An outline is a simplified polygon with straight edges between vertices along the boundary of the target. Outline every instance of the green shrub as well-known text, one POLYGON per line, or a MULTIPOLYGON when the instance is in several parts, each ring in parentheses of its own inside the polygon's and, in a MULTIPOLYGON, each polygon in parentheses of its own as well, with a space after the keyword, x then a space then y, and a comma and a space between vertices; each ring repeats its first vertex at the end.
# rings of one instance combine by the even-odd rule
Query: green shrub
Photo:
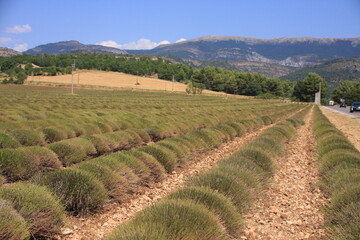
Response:
POLYGON ((264 123, 265 125, 269 125, 273 123, 273 119, 272 121, 271 117, 267 116, 262 116, 261 119, 264 123))
POLYGON ((179 144, 185 147, 186 147, 186 152, 191 153, 189 152, 194 152, 196 150, 196 146, 193 145, 190 141, 185 138, 181 137, 172 137, 174 138, 169 138, 163 141, 179 144))
POLYGON ((24 219, 10 204, 2 199, 0 199, 0 238, 3 239, 16 239, 23 240, 30 239, 29 225, 24 219))
POLYGON ((151 138, 154 141, 158 141, 165 138, 173 136, 172 135, 172 133, 168 132, 165 128, 167 127, 163 125, 161 127, 159 126, 153 126, 145 130, 151 138))
POLYGON ((5 176, 1 175, 0 176, 0 187, 5 183, 6 183, 7 180, 6 180, 5 176))
POLYGON ((79 138, 83 138, 91 142, 94 147, 95 147, 96 151, 99 155, 101 155, 105 153, 110 152, 111 150, 108 143, 107 142, 105 138, 101 135, 94 135, 92 136, 82 136, 79 138))
POLYGON ((296 129, 290 124, 278 124, 270 129, 273 131, 275 131, 281 134, 289 140, 293 137, 296 131, 296 129))
POLYGON ((327 233, 328 231, 327 239, 336 240, 356 240, 360 239, 360 230, 359 226, 360 222, 360 202, 352 203, 347 205, 340 211, 335 214, 337 215, 330 216, 331 221, 327 225, 327 233))
POLYGON ((195 135, 191 132, 188 134, 177 137, 178 139, 183 140, 189 143, 193 146, 193 151, 201 152, 209 148, 208 144, 202 138, 195 135))
POLYGON ((331 192, 345 188, 350 185, 352 185, 358 182, 360 182, 360 168, 344 168, 346 169, 341 169, 330 176, 329 177, 328 182, 325 186, 332 190, 331 191, 331 192))
POLYGON ((36 180, 36 182, 47 187, 58 196, 62 204, 70 211, 74 211, 75 213, 84 214, 88 212, 99 208, 103 206, 107 199, 106 191, 104 185, 98 181, 95 177, 85 172, 73 169, 65 169, 45 173, 36 180))
POLYGON ((360 182, 356 183, 354 183, 343 188, 339 190, 335 190, 332 194, 330 207, 332 212, 336 214, 336 212, 341 211, 343 208, 352 203, 360 203, 360 182))
POLYGON ((220 124, 222 125, 219 125, 215 127, 214 128, 221 131, 222 132, 229 137, 230 140, 234 139, 237 135, 237 133, 235 129, 230 126, 225 124, 220 124))
POLYGON ((116 199, 120 199, 120 197, 124 195, 124 188, 121 186, 127 185, 125 178, 118 174, 109 167, 107 166, 98 164, 91 161, 87 161, 89 162, 84 162, 74 165, 73 168, 81 170, 87 172, 101 182, 107 190, 108 191, 108 195, 116 199))
POLYGON ((30 146, 32 147, 28 147, 18 148, 19 150, 24 152, 27 156, 29 158, 36 162, 41 172, 42 171, 60 169, 62 166, 62 164, 55 153, 49 149, 43 147, 35 146, 30 146))
POLYGON ((355 147, 351 144, 347 142, 339 142, 327 145, 326 145, 320 148, 318 146, 317 153, 317 157, 320 159, 326 154, 333 151, 344 150, 348 151, 353 152, 357 151, 355 147))
POLYGON ((267 154, 260 150, 252 147, 244 147, 239 151, 234 154, 233 157, 236 157, 240 159, 245 158, 253 161, 266 172, 273 173, 274 169, 273 164, 271 159, 267 154))
POLYGON ((234 166, 245 170, 249 170, 249 171, 254 173, 254 176, 256 173, 256 177, 260 179, 260 180, 264 180, 270 176, 271 175, 267 172, 252 160, 250 159, 237 156, 236 153, 226 159, 222 164, 227 165, 234 165, 234 166))
POLYGON ((248 188, 249 189, 254 189, 258 187, 259 187, 260 179, 254 172, 234 164, 228 163, 226 161, 221 162, 218 167, 217 167, 212 171, 217 172, 221 172, 229 174, 237 178, 245 184, 248 188))
POLYGON ((7 135, 3 133, 0 133, 0 149, 3 148, 16 148, 21 146, 21 144, 16 140, 10 136, 7 135))
POLYGON ((104 134, 103 135, 105 138, 110 144, 110 148, 112 151, 116 151, 130 148, 131 146, 130 141, 131 143, 131 135, 128 133, 124 131, 118 131, 120 132, 115 132, 104 134))
POLYGON ((133 156, 126 154, 122 153, 124 152, 118 152, 120 153, 115 153, 111 155, 114 157, 120 162, 125 164, 133 170, 135 174, 136 174, 142 178, 148 179, 147 178, 149 177, 150 173, 150 169, 146 165, 144 162, 133 156))
POLYGON ((238 235, 242 229, 243 225, 243 222, 240 214, 238 213, 236 208, 231 201, 223 195, 216 191, 207 188, 199 187, 189 187, 178 190, 167 197, 169 199, 185 199, 192 200, 196 203, 204 205, 212 212, 216 215, 220 217, 220 220, 224 225, 229 233, 234 236, 238 235))
POLYGON ((281 141, 276 141, 275 139, 268 135, 266 136, 262 136, 257 138, 251 142, 248 146, 253 146, 264 151, 268 153, 272 153, 272 155, 277 155, 279 156, 283 151, 284 146, 281 141))
POLYGON ((112 132, 112 127, 105 123, 101 122, 95 122, 94 124, 100 129, 102 133, 105 133, 112 132))
POLYGON ((154 144, 155 145, 151 145, 139 148, 138 151, 142 151, 151 155, 158 161, 161 163, 168 173, 171 173, 175 167, 177 163, 176 158, 174 153, 168 149, 164 147, 159 146, 154 144))
POLYGON ((18 130, 13 130, 11 133, 13 136, 21 145, 28 146, 44 145, 45 141, 43 135, 36 131, 32 130, 25 130, 22 129, 18 130))
POLYGON ((96 158, 91 160, 91 162, 97 163, 101 165, 105 165, 105 166, 109 167, 118 174, 126 178, 128 184, 132 185, 133 186, 125 185, 121 186, 127 190, 125 191, 132 192, 133 188, 137 187, 137 185, 140 181, 140 179, 128 165, 122 161, 117 158, 114 154, 112 154, 105 156, 96 158))
POLYGON ((139 146, 144 143, 143 142, 142 138, 138 135, 138 133, 137 132, 130 130, 126 130, 124 131, 129 137, 129 146, 127 148, 129 149, 134 147, 139 146))
POLYGON ((249 193, 247 188, 243 182, 230 174, 224 172, 214 171, 209 172, 190 179, 189 184, 191 186, 206 187, 210 188, 215 191, 217 191, 223 194, 231 200, 241 213, 243 212, 247 206, 249 198, 249 193))
POLYGON ((219 239, 223 240, 228 239, 218 223, 218 219, 204 206, 191 201, 181 200, 164 200, 144 210, 131 221, 121 226, 107 238, 107 240, 124 239, 150 239, 147 237, 151 235, 151 239, 174 239, 201 240, 210 239, 215 240, 219 239), (145 238, 140 238, 143 236, 148 236, 145 238))
POLYGON ((350 145, 352 145, 345 137, 340 135, 326 134, 317 139, 317 147, 318 149, 322 149, 324 147, 335 144, 342 144, 347 143, 350 145))
POLYGON ((192 142, 198 142, 198 145, 205 149, 210 149, 215 146, 219 145, 221 142, 222 141, 218 139, 220 138, 214 134, 215 132, 208 129, 204 129, 202 130, 196 130, 189 133, 186 137, 188 139, 192 142))
POLYGON ((162 165, 151 155, 141 151, 136 151, 132 150, 134 151, 123 151, 122 153, 130 156, 134 156, 135 157, 141 161, 150 169, 152 177, 153 177, 155 182, 159 182, 163 180, 164 175, 166 171, 162 165))
POLYGON ((235 129, 236 133, 236 136, 239 137, 245 134, 247 130, 246 129, 244 125, 239 123, 231 122, 233 123, 229 123, 226 125, 228 125, 234 129, 235 129))
POLYGON ((43 187, 29 183, 19 183, 0 188, 0 198, 4 199, 10 203, 30 225, 29 230, 32 236, 37 237, 50 237, 60 233, 60 229, 66 224, 66 216, 63 208, 55 197, 44 187, 43 187))
POLYGON ((67 141, 71 144, 75 145, 80 148, 83 148, 87 156, 89 156, 97 154, 96 150, 93 144, 89 140, 82 138, 72 138, 74 139, 65 140, 67 141))
POLYGON ((77 163, 82 161, 87 157, 96 154, 96 150, 94 146, 91 142, 92 141, 82 138, 77 138, 73 139, 70 139, 50 144, 47 147, 51 150, 57 154, 60 160, 63 164, 65 166, 69 166, 74 163, 77 163))
POLYGON ((80 126, 74 125, 67 124, 69 125, 65 125, 65 128, 69 129, 74 132, 76 138, 77 137, 85 134, 85 130, 80 126))
POLYGON ((185 159, 188 155, 188 150, 185 146, 180 143, 176 143, 171 141, 169 141, 166 139, 157 143, 157 145, 164 147, 168 149, 173 152, 176 156, 176 158, 180 161, 184 161, 187 159, 185 159))
POLYGON ((140 135, 140 137, 144 143, 148 143, 151 142, 151 138, 149 134, 146 131, 137 129, 128 129, 127 132, 133 132, 137 134, 139 137, 140 135))
POLYGON ((0 149, 0 173, 5 176, 9 180, 11 181, 24 180, 29 178, 37 173, 39 169, 36 160, 27 156, 23 151, 16 149, 0 149))
POLYGON ((45 128, 41 130, 44 135, 46 142, 51 143, 63 140, 67 138, 67 134, 65 133, 63 129, 55 128, 45 128))
POLYGON ((340 164, 343 163, 346 165, 354 164, 360 167, 360 154, 357 153, 352 151, 346 150, 335 150, 337 151, 332 151, 325 154, 323 156, 321 160, 320 172, 324 174, 326 173, 340 164))
POLYGON ((100 128, 95 124, 92 124, 88 123, 86 124, 82 124, 81 126, 84 131, 84 134, 89 135, 101 134, 102 132, 100 128))

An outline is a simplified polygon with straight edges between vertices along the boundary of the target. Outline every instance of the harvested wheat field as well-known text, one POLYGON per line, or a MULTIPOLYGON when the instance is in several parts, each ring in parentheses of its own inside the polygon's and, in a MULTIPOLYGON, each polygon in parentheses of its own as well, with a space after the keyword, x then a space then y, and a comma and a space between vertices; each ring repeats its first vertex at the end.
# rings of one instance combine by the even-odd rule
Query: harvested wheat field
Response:
MULTIPOLYGON (((187 85, 179 82, 174 82, 174 84, 170 81, 162 80, 148 77, 144 77, 128 74, 117 72, 113 72, 93 70, 78 70, 74 75, 74 83, 76 87, 81 86, 97 86, 119 88, 129 89, 136 90, 149 90, 166 91, 185 92, 187 85)), ((64 74, 66 75, 50 76, 29 76, 26 82, 28 84, 50 83, 63 84, 70 85, 72 78, 71 74, 64 74)), ((215 91, 204 90, 203 93, 207 94, 226 95, 222 92, 213 92, 215 91)))
POLYGON ((347 138, 351 141, 358 150, 360 150, 360 119, 355 117, 351 117, 347 115, 340 112, 332 111, 327 108, 321 107, 323 108, 321 108, 323 112, 330 121, 333 124, 340 130, 344 133, 347 138))

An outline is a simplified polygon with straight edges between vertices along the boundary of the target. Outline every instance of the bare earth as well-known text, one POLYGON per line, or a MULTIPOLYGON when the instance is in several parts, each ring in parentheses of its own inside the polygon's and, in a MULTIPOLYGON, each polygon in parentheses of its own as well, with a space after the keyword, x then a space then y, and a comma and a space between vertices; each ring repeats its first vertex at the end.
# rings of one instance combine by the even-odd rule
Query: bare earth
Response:
POLYGON ((321 109, 322 111, 331 122, 333 124, 340 130, 341 130, 354 146, 360 151, 360 119, 357 117, 351 117, 345 114, 340 113, 336 111, 333 111, 327 108, 322 107, 321 109))
MULTIPOLYGON (((175 81, 173 86, 171 81, 162 80, 154 78, 137 76, 118 72, 112 72, 92 70, 78 70, 74 75, 74 84, 76 88, 78 85, 97 86, 108 87, 123 88, 131 90, 148 90, 167 91, 171 92, 173 90, 176 92, 184 92, 188 85, 181 83, 175 81), (138 81, 139 85, 135 85, 138 81)), ((27 79, 26 84, 35 84, 48 83, 65 84, 70 85, 72 82, 72 74, 65 74, 67 75, 49 76, 29 76, 27 79)), ((215 92, 207 90, 202 91, 207 94, 226 95, 222 92, 215 92)))
POLYGON ((321 239, 324 235, 324 231, 322 227, 324 220, 320 209, 326 204, 327 200, 323 194, 318 188, 319 176, 316 166, 316 160, 314 156, 315 146, 315 140, 312 134, 312 119, 309 114, 306 119, 306 124, 300 127, 296 135, 287 145, 286 155, 276 161, 277 169, 273 179, 268 188, 262 193, 252 209, 245 217, 247 226, 241 239, 287 240, 316 239, 321 239))
POLYGON ((231 154, 253 139, 266 129, 273 125, 270 125, 248 134, 242 137, 235 138, 233 141, 223 144, 218 148, 204 154, 198 156, 189 162, 186 166, 179 168, 171 175, 167 175, 164 181, 150 189, 148 188, 140 195, 135 196, 130 202, 123 204, 113 203, 106 206, 105 212, 93 215, 86 218, 80 218, 72 217, 70 220, 73 227, 73 231, 69 231, 70 234, 61 238, 69 240, 90 239, 94 240, 99 239, 108 234, 118 225, 128 220, 135 214, 144 208, 153 204, 173 191, 183 186, 185 180, 192 176, 205 172, 212 168, 218 161, 223 159, 231 154))

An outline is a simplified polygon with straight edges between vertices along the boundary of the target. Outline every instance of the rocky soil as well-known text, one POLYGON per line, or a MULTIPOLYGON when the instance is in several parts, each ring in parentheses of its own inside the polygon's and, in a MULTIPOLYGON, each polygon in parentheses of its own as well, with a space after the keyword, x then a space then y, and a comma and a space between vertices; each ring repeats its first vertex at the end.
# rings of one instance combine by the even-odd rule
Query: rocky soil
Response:
POLYGON ((167 175, 164 181, 149 188, 144 188, 141 194, 133 196, 133 198, 128 202, 123 204, 115 203, 108 204, 103 212, 89 216, 85 218, 71 217, 70 220, 70 224, 71 228, 64 229, 63 234, 65 235, 57 237, 60 239, 73 240, 86 240, 91 239, 93 240, 100 239, 104 236, 109 233, 120 224, 130 219, 135 214, 144 208, 153 204, 173 191, 183 186, 185 180, 190 177, 207 171, 213 167, 218 161, 230 155, 248 142, 255 138, 266 129, 273 125, 270 125, 248 134, 242 137, 236 138, 233 141, 223 144, 219 147, 207 153, 200 155, 189 161, 187 165, 176 169, 171 175, 167 175))
POLYGON ((318 185, 319 181, 319 175, 316 166, 316 160, 314 155, 315 147, 315 140, 312 131, 312 112, 306 117, 306 124, 300 127, 295 137, 288 143, 285 155, 276 161, 277 169, 273 179, 268 188, 261 193, 259 198, 250 211, 245 217, 247 226, 241 239, 258 240, 285 240, 322 239, 324 236, 323 224, 324 220, 321 208, 328 202, 324 195, 319 189, 318 185))
POLYGON ((342 131, 352 144, 360 151, 360 118, 355 116, 351 117, 346 114, 326 108, 322 107, 321 109, 322 111, 330 121, 330 122, 336 126, 336 128, 342 131))

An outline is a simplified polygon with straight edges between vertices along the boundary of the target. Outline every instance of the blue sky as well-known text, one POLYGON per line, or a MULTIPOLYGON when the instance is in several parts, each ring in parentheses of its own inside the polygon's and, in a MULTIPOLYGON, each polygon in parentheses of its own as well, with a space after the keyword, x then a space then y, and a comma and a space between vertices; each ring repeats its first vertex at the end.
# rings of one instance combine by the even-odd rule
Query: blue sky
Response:
POLYGON ((360 37, 360 0, 179 0, 175 1, 169 0, 97 0, 0 0, 0 46, 10 47, 22 51, 46 43, 70 40, 76 40, 88 44, 99 44, 127 49, 152 48, 161 43, 173 43, 182 39, 190 39, 208 35, 246 36, 267 39, 281 37, 360 37))

